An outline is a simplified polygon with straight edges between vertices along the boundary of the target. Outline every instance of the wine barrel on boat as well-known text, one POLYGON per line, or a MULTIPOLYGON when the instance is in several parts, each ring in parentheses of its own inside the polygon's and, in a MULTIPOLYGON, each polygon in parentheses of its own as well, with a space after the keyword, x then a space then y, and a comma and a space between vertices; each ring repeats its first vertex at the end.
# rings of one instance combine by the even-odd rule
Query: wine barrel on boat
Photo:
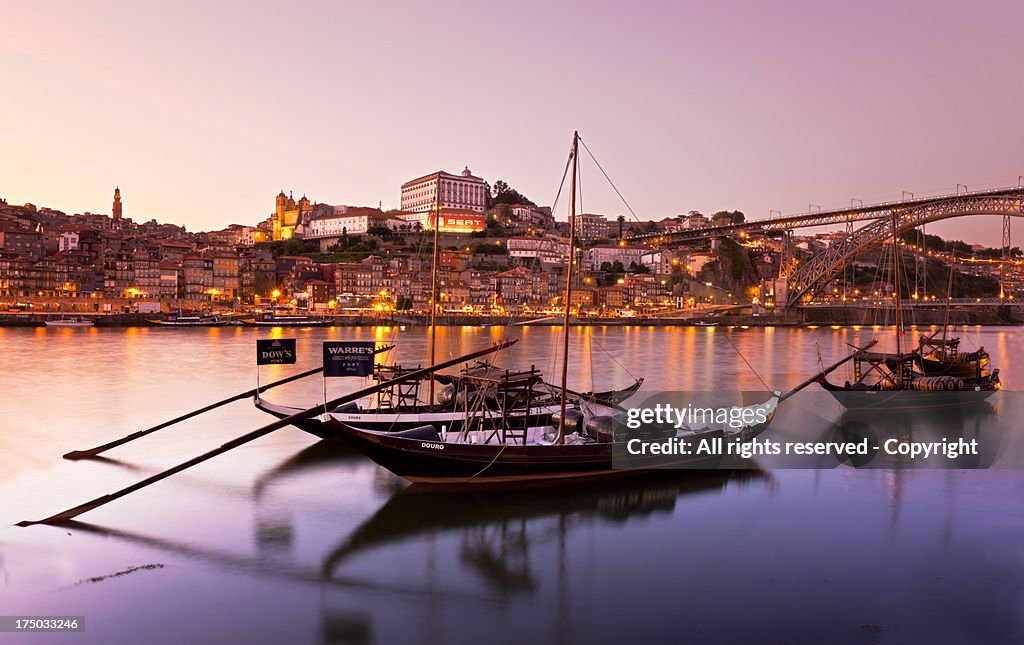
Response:
MULTIPOLYGON (((584 426, 584 414, 580 410, 568 408, 565 411, 565 434, 578 433, 583 434, 584 426)), ((552 427, 557 428, 562 424, 561 411, 556 411, 552 415, 551 422, 552 427)))
POLYGON ((922 376, 914 379, 911 383, 911 388, 915 390, 924 391, 961 391, 965 390, 965 383, 964 379, 951 376, 922 376))

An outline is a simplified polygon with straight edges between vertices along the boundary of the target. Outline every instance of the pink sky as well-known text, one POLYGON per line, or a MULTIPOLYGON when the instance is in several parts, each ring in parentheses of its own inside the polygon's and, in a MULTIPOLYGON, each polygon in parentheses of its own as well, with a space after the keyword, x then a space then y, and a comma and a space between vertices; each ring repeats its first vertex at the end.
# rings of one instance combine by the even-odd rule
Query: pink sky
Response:
MULTIPOLYGON (((975 187, 1016 185, 1024 170, 1024 91, 1019 40, 1024 8, 1020 3, 854 2, 592 2, 477 2, 165 3, 10 3, 0 13, 0 142, 0 197, 73 211, 109 212, 114 184, 122 187, 126 215, 140 221, 154 218, 205 230, 266 218, 281 188, 322 202, 398 207, 400 183, 439 168, 457 172, 465 165, 488 180, 504 179, 541 204, 552 203, 573 129, 578 129, 642 219, 655 219, 691 210, 741 209, 751 218, 767 217, 770 209, 790 212, 898 197, 904 189, 920 195, 954 191, 957 183, 975 187)), ((935 225, 930 232, 994 245, 999 240, 998 218, 973 218, 935 225)), ((592 167, 584 169, 584 209, 614 215, 625 211, 592 167)))

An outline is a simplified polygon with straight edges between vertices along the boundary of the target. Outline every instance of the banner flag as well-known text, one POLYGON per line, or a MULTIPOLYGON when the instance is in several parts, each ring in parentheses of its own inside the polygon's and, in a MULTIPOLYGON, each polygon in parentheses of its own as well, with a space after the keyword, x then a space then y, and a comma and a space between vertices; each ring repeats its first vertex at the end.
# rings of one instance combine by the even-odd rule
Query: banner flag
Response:
POLYGON ((257 365, 286 364, 296 364, 296 341, 293 337, 292 339, 259 339, 256 341, 257 345, 257 365))
POLYGON ((323 348, 324 377, 363 376, 372 375, 374 367, 375 341, 323 341, 323 348))

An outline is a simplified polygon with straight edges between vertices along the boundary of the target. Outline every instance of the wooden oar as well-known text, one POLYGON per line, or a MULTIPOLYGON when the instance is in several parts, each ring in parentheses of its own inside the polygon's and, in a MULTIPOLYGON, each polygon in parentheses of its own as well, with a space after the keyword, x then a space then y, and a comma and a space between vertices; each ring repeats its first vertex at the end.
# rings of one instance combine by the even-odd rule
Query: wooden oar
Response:
MULTIPOLYGON (((138 431, 121 438, 87 450, 74 450, 63 455, 63 459, 74 460, 93 458, 111 449, 145 436, 172 425, 220 407, 232 402, 254 396, 269 389, 301 379, 323 371, 323 367, 318 367, 232 396, 228 398, 198 409, 144 430, 138 431)), ((378 353, 390 350, 393 345, 374 351, 378 353)))
POLYGON ((295 421, 316 416, 326 407, 332 408, 393 386, 400 382, 418 379, 435 371, 459 364, 509 347, 519 340, 510 340, 494 346, 455 358, 445 362, 410 372, 402 376, 346 395, 297 413, 257 429, 230 441, 221 446, 120 490, 97 498, 41 520, 19 522, 17 526, 25 527, 37 524, 48 524, 69 520, 187 469, 289 425, 295 421))
POLYGON ((868 344, 861 348, 856 348, 855 352, 809 378, 781 396, 779 400, 780 403, 797 392, 814 383, 819 381, 837 368, 861 354, 877 344, 878 340, 871 340, 868 344))

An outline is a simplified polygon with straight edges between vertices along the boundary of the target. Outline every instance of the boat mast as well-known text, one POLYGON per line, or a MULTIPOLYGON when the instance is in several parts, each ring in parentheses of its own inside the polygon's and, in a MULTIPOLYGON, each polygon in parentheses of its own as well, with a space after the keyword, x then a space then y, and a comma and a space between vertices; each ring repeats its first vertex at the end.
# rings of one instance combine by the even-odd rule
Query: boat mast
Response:
POLYGON ((947 294, 943 328, 942 339, 942 345, 941 356, 943 361, 945 361, 947 357, 947 348, 946 343, 949 317, 951 302, 951 298, 953 279, 953 275, 955 264, 955 258, 950 265, 950 269, 947 288, 947 294))
POLYGON ((567 369, 570 311, 575 259, 575 242, 576 192, 578 153, 578 132, 574 130, 572 152, 572 168, 570 198, 569 233, 569 258, 566 279, 563 324, 563 354, 561 380, 560 421, 555 442, 559 444, 564 443, 566 405, 567 369))
POLYGON ((902 387, 903 373, 901 343, 902 323, 900 289, 899 270, 898 253, 897 222, 896 209, 891 210, 892 232, 893 260, 893 267, 895 314, 896 331, 897 335, 896 339, 897 367, 897 384, 902 387))
MULTIPOLYGON (((441 181, 440 171, 437 175, 434 221, 433 252, 431 283, 431 305, 430 328, 429 357, 430 365, 435 365, 436 335, 436 315, 438 303, 438 294, 437 281, 439 262, 439 232, 441 221, 441 199, 440 195, 441 181)), ((428 409, 433 409, 435 393, 435 384, 434 375, 431 373, 429 381, 429 397, 427 401, 428 409)))

